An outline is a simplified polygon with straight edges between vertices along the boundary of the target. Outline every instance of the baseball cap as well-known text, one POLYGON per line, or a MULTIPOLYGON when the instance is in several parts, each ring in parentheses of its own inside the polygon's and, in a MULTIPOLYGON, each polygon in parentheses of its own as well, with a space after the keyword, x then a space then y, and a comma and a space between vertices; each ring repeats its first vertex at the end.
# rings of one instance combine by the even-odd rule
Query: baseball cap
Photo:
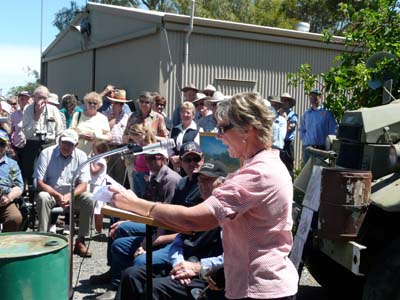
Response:
POLYGON ((0 140, 6 142, 10 141, 9 140, 9 137, 7 133, 3 130, 0 130, 0 140))
POLYGON ((204 163, 199 172, 200 173, 206 176, 211 177, 220 177, 218 176, 226 177, 228 173, 227 170, 226 165, 219 161, 210 160, 212 161, 206 162, 204 163))
POLYGON ((60 136, 60 140, 63 142, 69 142, 75 145, 78 143, 79 137, 76 131, 72 129, 66 129, 60 136))
POLYGON ((320 94, 322 94, 321 90, 316 88, 316 89, 311 90, 310 94, 322 95, 320 94))
POLYGON ((181 146, 179 155, 182 158, 188 154, 190 153, 194 153, 200 156, 202 155, 202 151, 199 145, 195 142, 187 142, 181 146))
POLYGON ((160 154, 164 156, 166 158, 168 158, 168 153, 166 149, 155 149, 145 152, 146 155, 153 155, 160 154))
POLYGON ((20 92, 19 92, 17 96, 26 96, 31 97, 31 93, 28 91, 22 91, 20 92))

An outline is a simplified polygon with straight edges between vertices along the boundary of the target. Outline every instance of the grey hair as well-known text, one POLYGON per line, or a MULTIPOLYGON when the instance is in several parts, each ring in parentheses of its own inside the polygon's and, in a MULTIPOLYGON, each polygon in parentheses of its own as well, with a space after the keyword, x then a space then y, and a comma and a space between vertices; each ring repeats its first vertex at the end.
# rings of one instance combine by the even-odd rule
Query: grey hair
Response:
POLYGON ((215 116, 217 120, 226 123, 231 124, 236 128, 242 131, 246 131, 250 127, 255 128, 258 133, 258 141, 269 148, 272 144, 272 127, 274 116, 272 112, 267 107, 264 102, 262 97, 257 93, 240 93, 218 103, 216 114, 215 116))
POLYGON ((155 102, 154 101, 154 93, 147 91, 143 91, 145 92, 141 92, 141 94, 139 96, 139 100, 141 99, 145 99, 151 103, 155 102))

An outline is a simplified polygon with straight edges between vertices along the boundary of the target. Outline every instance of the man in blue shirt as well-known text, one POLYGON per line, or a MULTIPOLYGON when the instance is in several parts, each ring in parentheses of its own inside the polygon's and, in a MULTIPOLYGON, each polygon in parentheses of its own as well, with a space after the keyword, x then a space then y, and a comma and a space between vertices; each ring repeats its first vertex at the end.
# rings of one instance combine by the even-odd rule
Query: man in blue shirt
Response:
POLYGON ((287 132, 285 138, 283 151, 281 153, 281 159, 284 163, 288 170, 293 180, 294 178, 294 141, 296 129, 298 122, 298 115, 292 110, 295 105, 296 101, 289 93, 286 92, 281 95, 282 108, 283 114, 286 118, 287 122, 287 132))
POLYGON ((0 129, 0 187, 1 191, 0 196, 0 223, 4 226, 0 231, 5 232, 19 231, 22 220, 21 214, 14 202, 17 198, 21 196, 23 189, 23 182, 20 169, 16 161, 6 156, 6 152, 9 141, 8 133, 0 129))
POLYGON ((322 92, 318 89, 313 89, 309 95, 311 107, 303 114, 299 131, 302 142, 302 152, 303 156, 302 163, 304 167, 310 156, 309 152, 305 149, 309 146, 319 149, 325 149, 325 141, 328 135, 336 134, 337 124, 333 114, 322 106, 322 92))

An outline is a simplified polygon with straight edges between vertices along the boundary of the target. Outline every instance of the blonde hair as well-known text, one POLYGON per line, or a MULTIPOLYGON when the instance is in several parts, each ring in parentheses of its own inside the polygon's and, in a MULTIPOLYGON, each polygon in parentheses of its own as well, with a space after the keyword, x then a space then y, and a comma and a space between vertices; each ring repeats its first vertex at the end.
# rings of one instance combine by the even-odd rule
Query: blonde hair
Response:
POLYGON ((186 101, 181 104, 180 112, 182 112, 184 110, 190 110, 194 116, 195 112, 195 108, 194 104, 188 101, 186 101))
POLYGON ((272 127, 274 116, 264 103, 263 98, 257 93, 241 93, 235 95, 228 99, 220 101, 215 116, 218 121, 222 121, 225 123, 231 124, 236 128, 242 131, 246 131, 249 127, 253 127, 258 133, 257 138, 262 144, 268 147, 272 146, 272 127))
POLYGON ((83 100, 86 106, 90 100, 95 100, 98 104, 99 107, 101 107, 103 102, 102 99, 102 97, 96 92, 89 92, 84 96, 83 100))
POLYGON ((147 127, 142 124, 133 124, 135 125, 131 125, 128 129, 128 132, 129 136, 138 135, 144 135, 144 141, 145 145, 151 144, 156 142, 156 139, 154 134, 151 129, 147 127))

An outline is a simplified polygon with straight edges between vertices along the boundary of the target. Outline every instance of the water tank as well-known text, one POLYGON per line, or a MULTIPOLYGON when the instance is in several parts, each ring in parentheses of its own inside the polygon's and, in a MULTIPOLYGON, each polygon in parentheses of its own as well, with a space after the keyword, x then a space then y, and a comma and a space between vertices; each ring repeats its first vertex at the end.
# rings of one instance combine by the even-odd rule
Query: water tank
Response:
POLYGON ((295 30, 303 32, 309 32, 310 28, 310 24, 306 22, 300 22, 295 25, 295 30))

